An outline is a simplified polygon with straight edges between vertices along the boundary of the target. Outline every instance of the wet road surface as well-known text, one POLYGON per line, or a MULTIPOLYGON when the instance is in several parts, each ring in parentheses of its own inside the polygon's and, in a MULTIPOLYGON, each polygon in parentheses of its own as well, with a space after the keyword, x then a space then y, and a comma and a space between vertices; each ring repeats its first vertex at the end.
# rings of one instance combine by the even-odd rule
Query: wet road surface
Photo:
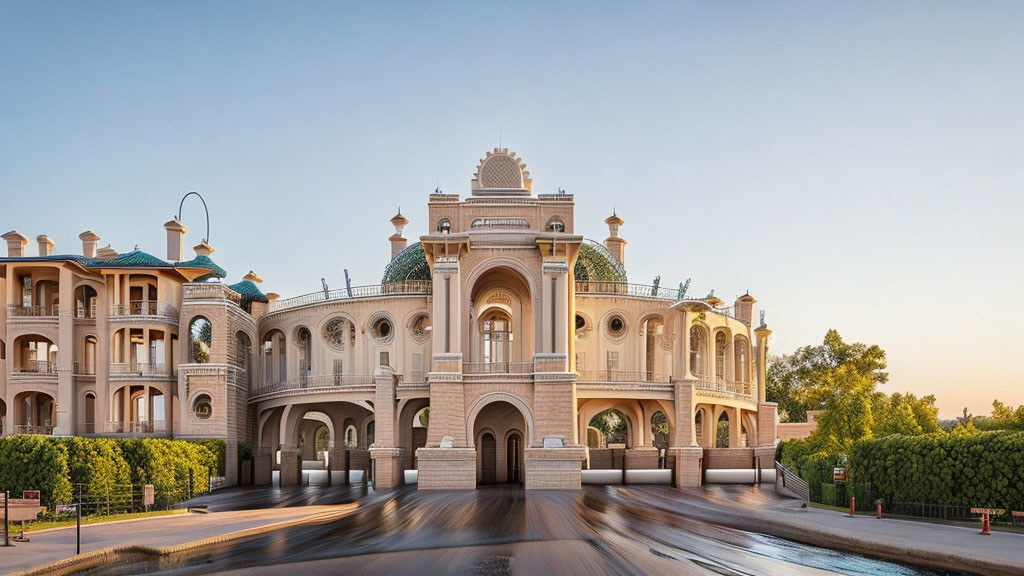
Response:
MULTIPOLYGON (((358 508, 346 517, 325 524, 296 526, 211 548, 159 560, 104 567, 88 574, 114 575, 148 573, 205 574, 235 571, 240 574, 333 574, 354 571, 393 574, 469 574, 541 576, 547 574, 670 574, 775 575, 839 573, 857 575, 936 575, 944 572, 901 565, 710 524, 678 515, 656 505, 658 498, 673 498, 672 488, 656 487, 589 486, 578 492, 526 492, 520 488, 491 488, 461 492, 418 492, 414 487, 378 493, 354 486, 326 488, 252 489, 223 492, 194 502, 218 510, 358 502, 358 508)), ((711 498, 749 497, 763 500, 775 498, 762 491, 750 496, 750 487, 736 487, 736 491, 712 492, 711 498)))

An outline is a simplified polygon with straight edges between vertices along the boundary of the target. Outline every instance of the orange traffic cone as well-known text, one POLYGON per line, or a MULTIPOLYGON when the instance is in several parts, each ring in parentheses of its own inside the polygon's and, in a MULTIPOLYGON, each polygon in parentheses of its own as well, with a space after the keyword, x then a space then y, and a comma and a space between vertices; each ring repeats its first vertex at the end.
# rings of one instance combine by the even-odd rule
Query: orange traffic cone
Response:
POLYGON ((982 535, 990 535, 990 525, 989 512, 987 511, 983 513, 982 520, 982 529, 980 533, 982 535))

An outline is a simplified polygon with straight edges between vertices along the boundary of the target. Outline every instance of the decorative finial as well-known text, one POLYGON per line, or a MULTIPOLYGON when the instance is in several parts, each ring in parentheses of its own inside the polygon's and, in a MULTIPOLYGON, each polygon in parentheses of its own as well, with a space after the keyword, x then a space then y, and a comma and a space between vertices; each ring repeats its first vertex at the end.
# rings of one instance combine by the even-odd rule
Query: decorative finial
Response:
POLYGON ((761 310, 759 314, 760 318, 760 326, 766 326, 765 315, 765 311, 761 310))
POLYGON ((707 296, 706 295, 705 300, 711 299, 715 297, 714 293, 714 289, 711 289, 707 296))
POLYGON ((652 290, 652 297, 657 297, 661 279, 660 275, 656 275, 653 281, 652 290))
POLYGON ((682 300, 686 299, 686 295, 688 291, 690 285, 691 279, 689 277, 684 283, 680 283, 679 285, 677 299, 682 300))
POLYGON ((566 194, 565 190, 561 187, 559 186, 557 190, 557 193, 562 195, 566 194))

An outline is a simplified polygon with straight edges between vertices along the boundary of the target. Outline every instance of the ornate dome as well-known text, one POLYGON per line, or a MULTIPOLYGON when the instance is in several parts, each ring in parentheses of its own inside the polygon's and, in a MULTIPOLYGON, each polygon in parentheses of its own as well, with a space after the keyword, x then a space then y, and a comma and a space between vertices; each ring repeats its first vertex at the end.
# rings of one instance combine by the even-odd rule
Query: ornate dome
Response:
POLYGON ((624 267, 607 249, 603 244, 587 239, 581 246, 580 252, 575 266, 574 277, 577 282, 627 282, 627 275, 624 267))
POLYGON ((487 153, 478 166, 472 182, 472 189, 474 194, 493 194, 498 195, 519 194, 528 195, 533 186, 525 165, 520 158, 517 158, 515 152, 511 152, 506 148, 497 148, 487 153))
POLYGON ((387 284, 412 280, 431 280, 431 273, 421 241, 411 244, 399 253, 388 265, 385 270, 382 284, 387 284))

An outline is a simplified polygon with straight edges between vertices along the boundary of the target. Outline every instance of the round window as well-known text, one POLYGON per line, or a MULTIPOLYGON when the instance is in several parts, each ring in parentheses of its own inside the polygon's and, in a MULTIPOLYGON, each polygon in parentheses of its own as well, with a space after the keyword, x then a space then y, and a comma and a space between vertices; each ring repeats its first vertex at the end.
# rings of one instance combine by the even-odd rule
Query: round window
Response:
POLYGON ((374 323, 373 328, 376 338, 381 339, 386 339, 390 337, 392 333, 392 326, 389 320, 385 318, 382 318, 374 323))
POLYGON ((617 336, 622 334, 625 329, 625 323, 623 319, 618 316, 614 316, 609 322, 609 329, 610 333, 617 336))
POLYGON ((581 315, 577 314, 575 317, 575 330, 579 330, 583 329, 586 325, 586 321, 581 315))
POLYGON ((193 413, 196 418, 200 420, 209 420, 212 416, 213 410, 211 397, 203 393, 202 395, 198 396, 193 405, 193 413))

